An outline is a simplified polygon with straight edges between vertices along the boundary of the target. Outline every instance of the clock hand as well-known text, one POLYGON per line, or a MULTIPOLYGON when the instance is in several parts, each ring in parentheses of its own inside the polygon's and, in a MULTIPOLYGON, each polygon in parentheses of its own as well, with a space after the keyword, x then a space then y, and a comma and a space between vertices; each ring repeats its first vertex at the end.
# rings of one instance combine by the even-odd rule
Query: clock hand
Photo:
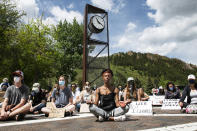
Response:
POLYGON ((97 22, 103 26, 100 21, 96 18, 97 22))

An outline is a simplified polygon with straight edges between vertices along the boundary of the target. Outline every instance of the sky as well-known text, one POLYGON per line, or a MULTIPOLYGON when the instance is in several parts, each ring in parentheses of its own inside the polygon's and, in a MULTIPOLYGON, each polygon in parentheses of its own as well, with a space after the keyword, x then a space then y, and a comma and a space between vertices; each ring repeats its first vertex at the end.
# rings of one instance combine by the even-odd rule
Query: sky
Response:
POLYGON ((35 19, 39 17, 43 14, 43 22, 49 25, 53 24, 56 25, 61 20, 65 19, 71 23, 74 17, 79 23, 83 23, 84 8, 86 4, 90 4, 106 10, 108 13, 109 20, 110 54, 121 52, 133 51, 137 52, 146 53, 152 53, 161 55, 166 56, 172 58, 177 58, 182 60, 188 63, 197 64, 197 51, 196 53, 197 45, 197 0, 11 0, 16 2, 18 10, 24 10, 28 14, 22 18, 27 24, 31 19, 35 19))

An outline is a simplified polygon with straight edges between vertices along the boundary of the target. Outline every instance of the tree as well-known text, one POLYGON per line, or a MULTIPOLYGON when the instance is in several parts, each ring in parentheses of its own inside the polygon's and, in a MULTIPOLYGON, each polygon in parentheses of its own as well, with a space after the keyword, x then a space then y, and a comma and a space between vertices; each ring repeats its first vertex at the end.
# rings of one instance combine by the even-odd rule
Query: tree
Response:
POLYGON ((0 60, 1 61, 0 68, 0 78, 7 76, 7 74, 10 74, 10 67, 12 66, 12 62, 11 64, 10 61, 12 58, 10 57, 10 53, 12 50, 13 43, 15 43, 15 38, 17 34, 18 25, 20 24, 20 19, 24 14, 24 13, 17 10, 15 5, 13 4, 11 4, 10 0, 1 0, 0 3, 0 53, 1 51, 0 60))
POLYGON ((13 63, 12 67, 13 69, 12 70, 20 69, 24 71, 25 75, 25 82, 29 85, 31 86, 34 82, 41 82, 42 86, 46 87, 49 83, 47 83, 49 78, 51 78, 55 77, 55 72, 57 71, 56 66, 57 62, 56 61, 57 56, 57 51, 55 50, 53 40, 51 34, 51 30, 48 26, 44 25, 40 19, 35 20, 37 21, 33 21, 28 24, 25 24, 21 25, 16 38, 16 42, 12 48, 13 51, 9 53, 13 58, 11 63, 13 63))
POLYGON ((83 25, 81 25, 74 19, 72 23, 68 23, 65 19, 64 22, 60 21, 58 25, 55 27, 54 28, 54 32, 53 36, 56 42, 56 47, 59 54, 58 58, 56 59, 59 61, 59 65, 57 66, 58 70, 57 75, 61 75, 63 74, 67 76, 70 75, 72 80, 73 80, 77 73, 76 74, 75 69, 79 67, 81 65, 83 49, 82 42, 83 44, 83 25))
POLYGON ((145 91, 146 91, 146 93, 150 95, 152 92, 152 88, 154 88, 154 86, 150 77, 148 77, 147 83, 147 87, 145 91))

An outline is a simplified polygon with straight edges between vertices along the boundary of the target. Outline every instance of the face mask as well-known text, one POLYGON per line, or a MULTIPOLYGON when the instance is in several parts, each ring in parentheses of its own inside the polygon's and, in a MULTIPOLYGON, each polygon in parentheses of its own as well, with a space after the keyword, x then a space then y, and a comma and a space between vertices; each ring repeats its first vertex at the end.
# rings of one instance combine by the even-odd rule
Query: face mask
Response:
POLYGON ((170 91, 173 91, 173 87, 169 87, 170 91))
POLYGON ((191 79, 189 81, 190 84, 194 84, 195 82, 195 80, 191 79))
POLYGON ((32 90, 36 92, 37 94, 39 92, 39 88, 35 87, 34 86, 32 90))
POLYGON ((17 83, 20 81, 20 77, 15 76, 14 78, 14 82, 17 83))
POLYGON ((89 86, 85 86, 85 89, 90 89, 90 87, 89 86))
POLYGON ((66 85, 65 84, 65 81, 59 81, 59 85, 62 86, 66 85))

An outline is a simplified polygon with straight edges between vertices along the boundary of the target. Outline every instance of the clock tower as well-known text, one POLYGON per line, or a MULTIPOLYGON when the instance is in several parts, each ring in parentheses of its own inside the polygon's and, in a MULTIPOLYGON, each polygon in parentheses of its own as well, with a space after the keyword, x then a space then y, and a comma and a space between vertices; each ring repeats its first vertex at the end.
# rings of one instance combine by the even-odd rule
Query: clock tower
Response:
POLYGON ((110 68, 109 61, 109 40, 108 21, 108 13, 103 9, 87 4, 85 8, 84 21, 84 27, 83 46, 83 84, 87 81, 89 82, 91 86, 93 85, 97 87, 103 84, 102 79, 100 73, 101 73, 103 69, 110 68))

